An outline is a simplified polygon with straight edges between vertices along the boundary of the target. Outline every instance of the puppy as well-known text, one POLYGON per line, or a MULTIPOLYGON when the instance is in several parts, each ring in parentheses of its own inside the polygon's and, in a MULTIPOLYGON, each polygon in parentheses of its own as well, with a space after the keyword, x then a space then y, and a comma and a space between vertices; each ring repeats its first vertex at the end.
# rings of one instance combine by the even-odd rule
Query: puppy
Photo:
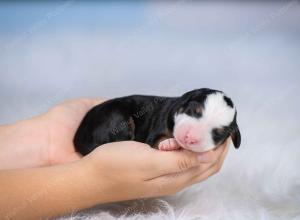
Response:
POLYGON ((146 143, 153 147, 162 150, 175 150, 180 148, 184 148, 196 152, 204 152, 215 148, 221 144, 230 136, 236 149, 239 147, 241 142, 241 137, 236 118, 237 113, 233 103, 223 92, 206 88, 194 90, 186 93, 180 97, 168 97, 136 95, 112 99, 96 106, 89 111, 83 119, 74 137, 74 144, 77 151, 84 155, 88 154, 97 147, 106 143, 119 141, 132 140, 146 143))

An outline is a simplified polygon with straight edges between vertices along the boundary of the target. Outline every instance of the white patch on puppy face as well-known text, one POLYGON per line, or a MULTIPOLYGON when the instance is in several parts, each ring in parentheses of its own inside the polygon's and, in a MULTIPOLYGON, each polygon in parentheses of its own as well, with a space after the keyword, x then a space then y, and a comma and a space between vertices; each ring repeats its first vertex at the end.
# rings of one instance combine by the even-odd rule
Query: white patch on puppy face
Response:
POLYGON ((224 126, 229 125, 232 121, 234 117, 235 113, 235 109, 230 107, 225 101, 224 98, 224 94, 219 92, 217 93, 208 95, 204 105, 205 109, 203 113, 203 119, 208 120, 217 126, 224 126))
POLYGON ((183 113, 176 114, 174 119, 175 123, 174 130, 174 136, 177 141, 183 147, 190 150, 197 152, 202 152, 210 150, 216 147, 215 146, 212 136, 212 130, 215 128, 219 128, 223 126, 227 126, 233 121, 235 113, 235 108, 228 106, 224 99, 224 94, 220 92, 216 92, 218 93, 209 94, 206 99, 204 105, 204 109, 202 113, 202 117, 198 118, 193 117, 183 113))

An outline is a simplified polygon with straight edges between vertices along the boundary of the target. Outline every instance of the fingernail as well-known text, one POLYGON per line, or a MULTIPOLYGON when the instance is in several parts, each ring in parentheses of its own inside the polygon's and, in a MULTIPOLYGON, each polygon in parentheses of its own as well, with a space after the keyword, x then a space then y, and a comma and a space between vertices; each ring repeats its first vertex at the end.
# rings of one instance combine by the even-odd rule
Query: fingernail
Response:
POLYGON ((212 159, 211 154, 210 152, 206 152, 204 153, 200 153, 198 156, 198 161, 202 163, 207 163, 211 162, 212 159))

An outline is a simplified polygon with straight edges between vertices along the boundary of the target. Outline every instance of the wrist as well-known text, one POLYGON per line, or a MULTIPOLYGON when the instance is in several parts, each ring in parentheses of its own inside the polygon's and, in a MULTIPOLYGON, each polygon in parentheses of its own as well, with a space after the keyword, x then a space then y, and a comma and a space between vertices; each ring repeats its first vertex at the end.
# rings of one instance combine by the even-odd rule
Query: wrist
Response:
POLYGON ((39 122, 38 118, 34 118, 22 121, 13 124, 0 126, 0 169, 13 169, 34 167, 46 165, 45 148, 46 143, 44 135, 42 135, 42 129, 46 129, 39 122))
POLYGON ((91 207, 100 203, 102 203, 100 194, 95 191, 96 187, 97 187, 92 175, 90 175, 88 163, 82 160, 67 164, 41 168, 17 170, 11 170, 1 171, 0 174, 1 186, 0 193, 4 196, 0 202, 0 215, 16 219, 43 219, 69 213, 91 207), (22 183, 22 187, 20 187, 20 182, 22 183), (22 209, 18 209, 21 205, 22 209))
POLYGON ((98 156, 98 158, 94 158, 93 152, 91 156, 91 154, 83 158, 79 161, 76 163, 80 164, 80 172, 82 172, 82 176, 84 176, 87 184, 86 184, 89 194, 90 201, 93 201, 94 204, 101 204, 105 203, 112 202, 112 200, 111 196, 113 193, 113 187, 114 183, 109 183, 109 175, 106 171, 101 165, 101 160, 98 156), (96 162, 95 159, 99 159, 96 162))

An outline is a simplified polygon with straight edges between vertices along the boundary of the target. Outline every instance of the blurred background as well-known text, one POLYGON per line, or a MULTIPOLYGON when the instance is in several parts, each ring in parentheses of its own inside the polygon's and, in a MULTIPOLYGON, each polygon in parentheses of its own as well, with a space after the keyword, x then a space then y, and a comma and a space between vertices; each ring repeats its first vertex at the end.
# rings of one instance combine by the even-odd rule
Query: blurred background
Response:
POLYGON ((42 113, 52 106, 67 99, 82 97, 105 97, 109 98, 131 94, 149 94, 177 96, 195 88, 208 87, 225 91, 234 101, 238 109, 238 119, 242 130, 246 131, 250 122, 254 129, 252 135, 249 129, 245 138, 253 138, 257 132, 270 131, 270 138, 276 133, 284 136, 283 141, 290 135, 299 135, 300 128, 299 121, 300 105, 299 101, 300 87, 300 1, 151 1, 84 1, 68 0, 66 1, 0 1, 0 124, 10 123, 42 113))

